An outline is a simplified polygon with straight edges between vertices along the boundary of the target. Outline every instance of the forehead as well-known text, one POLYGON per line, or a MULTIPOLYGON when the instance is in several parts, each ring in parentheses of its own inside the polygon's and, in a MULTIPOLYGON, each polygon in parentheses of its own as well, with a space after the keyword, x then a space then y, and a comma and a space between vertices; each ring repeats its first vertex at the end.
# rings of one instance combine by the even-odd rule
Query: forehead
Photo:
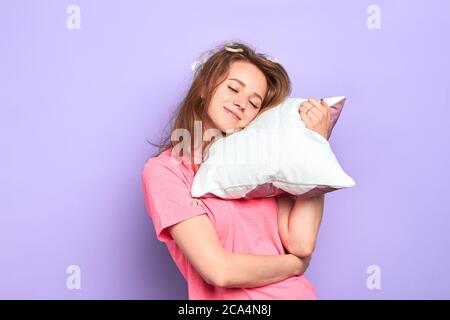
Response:
POLYGON ((267 86, 265 75, 256 66, 251 63, 242 61, 237 61, 231 64, 229 72, 228 79, 232 78, 236 78, 240 80, 245 83, 246 87, 249 91, 258 93, 262 96, 264 96, 267 86))

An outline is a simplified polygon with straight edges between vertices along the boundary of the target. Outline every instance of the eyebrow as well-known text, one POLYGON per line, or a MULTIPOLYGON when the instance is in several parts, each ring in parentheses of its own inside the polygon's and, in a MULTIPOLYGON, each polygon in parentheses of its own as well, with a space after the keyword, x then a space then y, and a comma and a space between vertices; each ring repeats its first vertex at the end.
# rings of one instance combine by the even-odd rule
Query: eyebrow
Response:
MULTIPOLYGON (((238 82, 244 87, 246 86, 246 84, 240 80, 235 78, 231 78, 228 80, 234 80, 238 82)), ((253 93, 253 95, 257 96, 261 101, 262 102, 263 100, 261 96, 257 93, 255 93, 257 92, 253 93)))

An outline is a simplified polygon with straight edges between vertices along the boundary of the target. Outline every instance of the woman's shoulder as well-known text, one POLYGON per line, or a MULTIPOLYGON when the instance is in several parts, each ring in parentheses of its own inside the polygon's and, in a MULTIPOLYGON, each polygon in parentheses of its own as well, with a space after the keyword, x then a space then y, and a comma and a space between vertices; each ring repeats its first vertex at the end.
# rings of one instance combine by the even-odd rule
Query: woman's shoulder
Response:
POLYGON ((145 177, 147 176, 164 175, 171 173, 180 177, 184 177, 186 175, 184 171, 188 169, 182 164, 182 162, 172 155, 172 148, 170 148, 165 150, 158 155, 150 158, 145 161, 142 171, 142 176, 145 177))
POLYGON ((148 166, 152 166, 160 163, 164 163, 168 161, 166 160, 170 160, 170 153, 171 149, 169 148, 170 149, 166 149, 158 154, 158 155, 147 158, 147 159, 144 164, 144 168, 148 166))
POLYGON ((145 172, 151 170, 157 170, 158 168, 165 167, 175 167, 175 163, 171 160, 173 160, 170 155, 170 149, 166 149, 159 154, 151 157, 146 160, 143 167, 143 172, 145 172))

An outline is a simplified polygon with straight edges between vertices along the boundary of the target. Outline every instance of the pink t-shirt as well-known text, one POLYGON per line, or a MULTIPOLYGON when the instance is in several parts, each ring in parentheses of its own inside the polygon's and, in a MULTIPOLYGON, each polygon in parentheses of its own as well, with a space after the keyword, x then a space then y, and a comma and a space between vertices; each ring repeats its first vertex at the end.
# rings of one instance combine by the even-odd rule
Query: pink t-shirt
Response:
POLYGON ((211 221, 217 233, 220 243, 227 252, 278 255, 285 253, 278 231, 277 220, 277 204, 274 197, 265 198, 226 200, 217 197, 191 198, 190 189, 194 176, 194 172, 189 164, 175 163, 171 157, 171 147, 156 157, 148 159, 144 166, 142 173, 142 180, 147 210, 152 220, 156 233, 157 239, 165 243, 175 263, 187 282, 189 299, 213 299, 226 300, 235 299, 240 300, 249 299, 254 300, 281 299, 290 300, 317 299, 315 289, 304 275, 291 277, 279 282, 263 286, 251 288, 220 288, 209 285, 192 266, 176 243, 171 237, 167 227, 197 215, 206 214, 211 221))

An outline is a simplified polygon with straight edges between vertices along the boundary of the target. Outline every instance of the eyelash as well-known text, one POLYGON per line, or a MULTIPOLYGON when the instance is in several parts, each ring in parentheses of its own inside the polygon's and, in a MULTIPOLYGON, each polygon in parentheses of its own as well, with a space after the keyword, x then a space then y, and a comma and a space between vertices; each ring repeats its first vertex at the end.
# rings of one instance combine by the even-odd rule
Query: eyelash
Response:
MULTIPOLYGON (((260 108, 256 106, 255 106, 250 100, 250 104, 256 109, 260 108)), ((228 87, 228 88, 237 93, 238 91, 229 86, 228 87)))

